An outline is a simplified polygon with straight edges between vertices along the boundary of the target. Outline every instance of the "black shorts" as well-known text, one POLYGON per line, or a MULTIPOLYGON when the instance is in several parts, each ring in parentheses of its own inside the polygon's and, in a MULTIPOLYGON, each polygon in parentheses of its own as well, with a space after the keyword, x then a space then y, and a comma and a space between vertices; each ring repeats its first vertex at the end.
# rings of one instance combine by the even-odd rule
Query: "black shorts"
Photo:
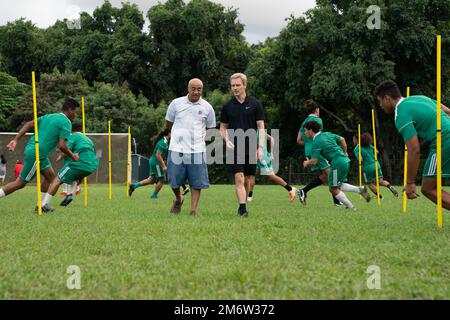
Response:
POLYGON ((234 163, 229 165, 229 169, 232 173, 233 175, 240 172, 244 173, 244 176, 255 176, 256 172, 256 155, 250 157, 247 153, 245 156, 245 161, 244 163, 240 163, 237 161, 237 157, 235 153, 234 158, 234 163), (253 161, 250 161, 250 158, 252 158, 253 161))

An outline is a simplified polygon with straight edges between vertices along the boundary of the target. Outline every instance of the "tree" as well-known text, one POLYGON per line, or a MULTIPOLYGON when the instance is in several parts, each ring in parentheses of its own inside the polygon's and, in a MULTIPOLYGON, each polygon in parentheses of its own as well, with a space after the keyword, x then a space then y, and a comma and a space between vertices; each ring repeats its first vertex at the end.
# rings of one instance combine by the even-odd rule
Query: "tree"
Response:
POLYGON ((9 131, 7 123, 8 118, 10 117, 21 100, 24 93, 28 88, 27 84, 20 83, 16 78, 9 75, 3 72, 0 72, 0 131, 9 131))
POLYGON ((198 77, 204 81, 206 91, 210 89, 228 90, 229 77, 232 73, 245 70, 250 56, 250 50, 242 35, 243 26, 237 19, 237 11, 233 9, 225 9, 222 5, 206 0, 194 0, 186 4, 181 0, 170 0, 165 3, 156 5, 148 10, 148 17, 150 21, 150 34, 152 41, 152 50, 151 71, 153 83, 157 86, 159 93, 163 98, 168 99, 185 94, 188 80, 194 77, 198 77))

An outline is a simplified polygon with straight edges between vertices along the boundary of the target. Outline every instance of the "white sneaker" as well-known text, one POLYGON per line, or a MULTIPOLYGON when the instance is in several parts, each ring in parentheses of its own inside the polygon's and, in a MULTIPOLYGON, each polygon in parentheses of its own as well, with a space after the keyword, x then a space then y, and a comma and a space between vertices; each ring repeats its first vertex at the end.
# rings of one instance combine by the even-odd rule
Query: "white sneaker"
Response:
POLYGON ((251 202, 253 199, 253 197, 247 197, 247 202, 251 202))

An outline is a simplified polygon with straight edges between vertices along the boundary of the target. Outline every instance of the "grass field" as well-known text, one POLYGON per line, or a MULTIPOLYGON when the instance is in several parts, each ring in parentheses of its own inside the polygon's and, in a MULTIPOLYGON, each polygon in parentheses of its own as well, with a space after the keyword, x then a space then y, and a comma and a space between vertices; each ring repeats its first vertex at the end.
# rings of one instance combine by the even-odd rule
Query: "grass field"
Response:
POLYGON ((309 194, 307 207, 301 207, 298 200, 290 204, 285 190, 276 186, 257 186, 253 202, 249 204, 250 216, 246 219, 235 216, 237 208, 233 186, 217 185, 203 192, 199 210, 201 217, 189 217, 190 196, 186 201, 179 216, 168 214, 173 197, 169 188, 164 187, 158 200, 150 200, 151 187, 138 189, 131 199, 125 198, 125 186, 115 186, 112 202, 108 200, 107 186, 89 186, 89 209, 83 209, 83 197, 79 197, 67 208, 56 207, 61 200, 58 196, 51 204, 58 210, 39 218, 33 212, 35 204, 35 188, 30 186, 9 197, 0 199, 0 299, 6 299, 424 299, 450 299, 450 214, 444 210, 444 229, 437 230, 435 206, 424 198, 408 202, 410 214, 401 213, 401 199, 392 197, 388 191, 382 190, 385 197, 380 208, 373 202, 367 204, 356 195, 348 195, 359 209, 355 212, 332 206, 330 197, 325 187, 314 190, 309 194), (69 290, 66 285, 68 277, 67 268, 71 265, 78 265, 81 271, 81 290, 69 290), (366 284, 368 277, 367 268, 372 265, 379 266, 381 271, 381 290, 369 290, 366 284))

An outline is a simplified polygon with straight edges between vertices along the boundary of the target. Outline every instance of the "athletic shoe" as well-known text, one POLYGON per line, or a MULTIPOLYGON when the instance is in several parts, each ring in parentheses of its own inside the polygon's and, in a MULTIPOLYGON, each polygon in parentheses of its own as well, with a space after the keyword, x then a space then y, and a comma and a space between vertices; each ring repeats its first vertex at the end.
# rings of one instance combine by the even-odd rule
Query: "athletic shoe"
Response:
POLYGON ((183 189, 182 195, 185 196, 188 192, 189 194, 190 189, 188 186, 184 191, 183 189))
POLYGON ((399 197, 397 196, 399 195, 397 191, 393 186, 389 186, 389 190, 392 192, 395 197, 399 197))
POLYGON ((130 184, 128 192, 128 194, 131 198, 133 192, 134 192, 136 188, 135 188, 133 184, 130 184))
POLYGON ((68 194, 63 200, 60 204, 60 206, 64 206, 65 207, 69 205, 72 201, 73 200, 73 196, 72 194, 68 194))
POLYGON ((357 208, 355 207, 350 208, 346 207, 345 208, 353 211, 357 211, 357 208))
POLYGON ((176 200, 173 201, 173 204, 170 210, 171 213, 175 214, 179 214, 181 211, 181 209, 184 199, 180 202, 179 202, 176 200))
POLYGON ((299 197, 299 199, 301 203, 301 204, 306 205, 306 196, 307 198, 305 191, 304 193, 303 189, 299 189, 298 191, 297 189, 297 193, 299 197))
POLYGON ((76 192, 75 191, 76 196, 79 196, 82 190, 81 188, 77 187, 76 192))
POLYGON ((151 198, 152 199, 158 199, 158 194, 156 193, 152 193, 151 198))
POLYGON ((291 203, 294 201, 297 190, 296 188, 292 188, 291 192, 290 190, 289 193, 289 199, 291 203))
POLYGON ((366 186, 362 186, 364 187, 359 187, 359 192, 362 197, 367 201, 365 202, 370 202, 371 198, 370 194, 368 193, 367 188, 366 186))
POLYGON ((249 214, 247 210, 243 212, 242 212, 238 210, 238 216, 240 217, 244 217, 244 218, 248 217, 248 213, 249 214))
POLYGON ((49 212, 53 212, 56 210, 49 205, 47 204, 42 207, 42 212, 46 212, 45 213, 49 212))
POLYGON ((336 207, 340 207, 344 204, 341 202, 337 203, 334 203, 334 206, 336 207))
POLYGON ((251 202, 253 199, 253 197, 247 197, 247 202, 251 202))

